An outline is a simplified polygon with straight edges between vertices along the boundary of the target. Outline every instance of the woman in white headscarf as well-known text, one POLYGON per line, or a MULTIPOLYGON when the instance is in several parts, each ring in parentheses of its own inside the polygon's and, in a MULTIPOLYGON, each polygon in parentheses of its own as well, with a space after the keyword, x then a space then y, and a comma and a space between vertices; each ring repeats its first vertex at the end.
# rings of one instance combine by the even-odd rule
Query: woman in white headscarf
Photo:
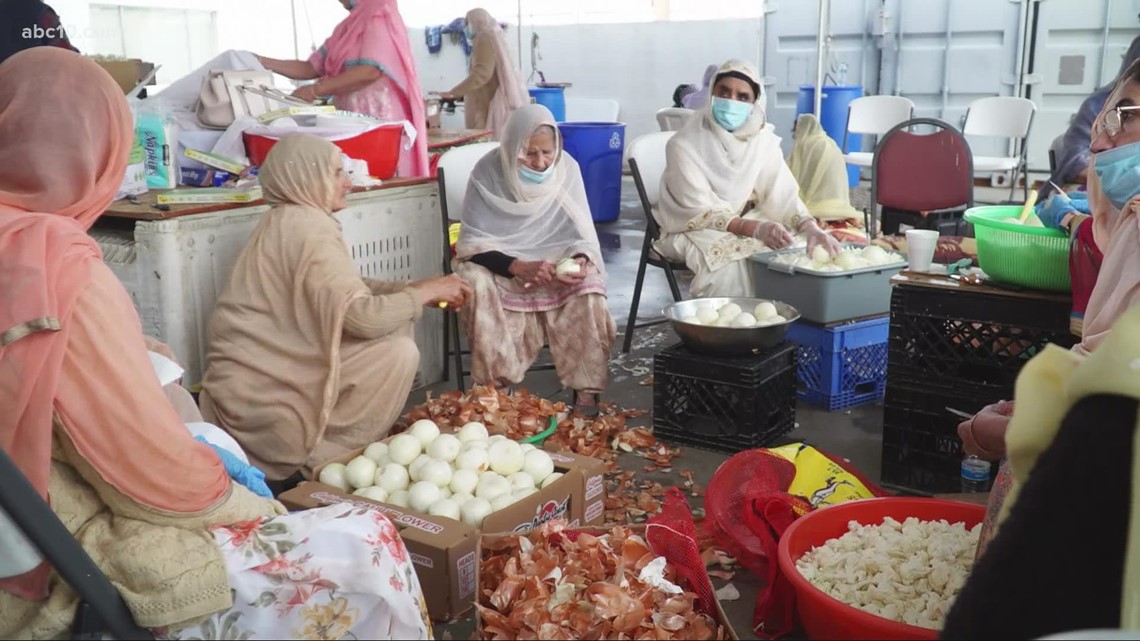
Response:
POLYGON ((450 91, 441 95, 446 99, 462 98, 464 102, 465 126, 469 129, 491 129, 495 140, 499 140, 508 117, 512 111, 530 102, 525 83, 512 62, 508 45, 502 29, 490 13, 480 7, 468 12, 466 18, 466 33, 473 46, 470 70, 468 76, 450 91))
POLYGON ((542 105, 528 105, 510 114, 500 147, 484 156, 474 167, 468 186, 454 270, 474 287, 474 298, 461 313, 471 345, 473 378, 477 384, 507 387, 520 382, 546 342, 563 385, 575 391, 578 405, 592 408, 608 380, 608 364, 616 327, 607 307, 604 266, 578 163, 563 150, 561 137, 551 112, 542 105))
POLYGON ((722 65, 715 74, 710 100, 703 113, 688 120, 666 146, 667 165, 662 180, 658 215, 662 236, 655 246, 662 255, 685 263, 695 275, 690 289, 695 297, 756 296, 748 256, 792 246, 795 232, 806 236, 808 254, 819 248, 833 254, 839 250, 836 240, 819 227, 798 195, 799 188, 781 153, 780 140, 766 120, 758 73, 751 64, 733 59, 722 65))

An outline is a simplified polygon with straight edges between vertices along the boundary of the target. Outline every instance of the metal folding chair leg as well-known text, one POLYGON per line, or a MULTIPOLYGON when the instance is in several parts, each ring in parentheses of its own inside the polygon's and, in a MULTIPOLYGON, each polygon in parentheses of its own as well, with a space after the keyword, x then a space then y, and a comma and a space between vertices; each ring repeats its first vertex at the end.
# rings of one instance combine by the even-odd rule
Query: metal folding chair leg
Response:
MULTIPOLYGON (((623 343, 622 353, 628 353, 631 348, 633 333, 637 326, 637 322, 638 312, 643 283, 648 263, 648 255, 649 247, 648 242, 643 242, 643 247, 639 263, 632 300, 623 343)), ((671 287, 675 287, 675 283, 671 281, 671 287)))

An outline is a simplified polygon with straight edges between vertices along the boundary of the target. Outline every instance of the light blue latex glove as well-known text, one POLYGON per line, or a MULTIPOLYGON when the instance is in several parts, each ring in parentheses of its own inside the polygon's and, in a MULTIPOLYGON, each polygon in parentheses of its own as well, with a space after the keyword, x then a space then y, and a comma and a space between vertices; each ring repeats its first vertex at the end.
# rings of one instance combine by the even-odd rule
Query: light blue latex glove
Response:
POLYGON ((230 452, 211 443, 202 436, 196 436, 194 439, 210 446, 220 458, 229 477, 234 481, 242 485, 259 496, 272 499, 273 495, 266 483, 264 472, 242 461, 230 452))
MULTIPOLYGON (((1046 202, 1039 205, 1035 213, 1044 226, 1055 229, 1061 229, 1061 221, 1067 214, 1076 212, 1078 211, 1073 200, 1068 195, 1060 193, 1054 193, 1046 202)), ((1086 207, 1087 209, 1087 201, 1083 201, 1086 207)))

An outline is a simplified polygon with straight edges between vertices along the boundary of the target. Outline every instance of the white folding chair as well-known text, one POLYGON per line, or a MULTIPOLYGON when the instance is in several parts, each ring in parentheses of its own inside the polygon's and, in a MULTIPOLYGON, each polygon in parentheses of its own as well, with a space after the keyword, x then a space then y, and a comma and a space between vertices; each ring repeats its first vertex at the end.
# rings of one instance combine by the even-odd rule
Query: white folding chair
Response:
POLYGON ((661 109, 656 112, 656 117, 659 127, 662 132, 667 132, 679 130, 689 117, 696 113, 694 110, 683 108, 670 107, 661 109))
POLYGON ((665 318, 638 324, 637 319, 641 293, 647 265, 651 265, 664 270, 674 301, 681 301, 681 294, 674 271, 688 270, 684 263, 669 261, 656 252, 653 246, 661 234, 652 212, 659 199, 662 177, 666 167, 666 145, 675 132, 670 131, 647 134, 636 138, 629 146, 629 164, 646 219, 647 224, 623 345, 623 354, 630 351, 634 330, 666 322, 665 318))
POLYGON ((975 173, 1011 172, 1010 198, 1013 199, 1019 175, 1025 176, 1024 194, 1028 197, 1029 183, 1027 173, 1027 143, 1036 109, 1035 103, 1028 99, 1009 96, 980 98, 969 105, 963 127, 963 134, 969 137, 984 137, 1014 139, 1020 144, 1020 154, 1012 156, 973 156, 975 173))
POLYGON ((566 106, 566 121, 571 122, 617 122, 620 114, 620 104, 615 100, 610 99, 578 98, 569 97, 565 98, 566 106))
POLYGON ((848 137, 853 134, 881 136, 902 122, 909 120, 913 117, 914 104, 910 99, 900 96, 876 95, 857 98, 849 104, 847 123, 842 146, 846 163, 860 167, 873 167, 874 152, 848 151, 848 137))

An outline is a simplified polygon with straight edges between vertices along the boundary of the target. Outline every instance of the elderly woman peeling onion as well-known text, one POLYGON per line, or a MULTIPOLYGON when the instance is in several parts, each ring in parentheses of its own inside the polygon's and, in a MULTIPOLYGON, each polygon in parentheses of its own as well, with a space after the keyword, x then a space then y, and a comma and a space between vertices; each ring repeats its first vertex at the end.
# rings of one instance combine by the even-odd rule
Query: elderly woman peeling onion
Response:
POLYGON ((474 299, 462 314, 473 355, 472 374, 476 384, 506 387, 520 382, 546 342, 564 386, 575 390, 579 405, 591 408, 608 380, 608 362, 616 328, 606 303, 605 270, 579 167, 564 150, 553 115, 542 105, 529 105, 513 112, 507 122, 500 147, 484 156, 475 166, 467 190, 454 270, 474 287, 474 299))

